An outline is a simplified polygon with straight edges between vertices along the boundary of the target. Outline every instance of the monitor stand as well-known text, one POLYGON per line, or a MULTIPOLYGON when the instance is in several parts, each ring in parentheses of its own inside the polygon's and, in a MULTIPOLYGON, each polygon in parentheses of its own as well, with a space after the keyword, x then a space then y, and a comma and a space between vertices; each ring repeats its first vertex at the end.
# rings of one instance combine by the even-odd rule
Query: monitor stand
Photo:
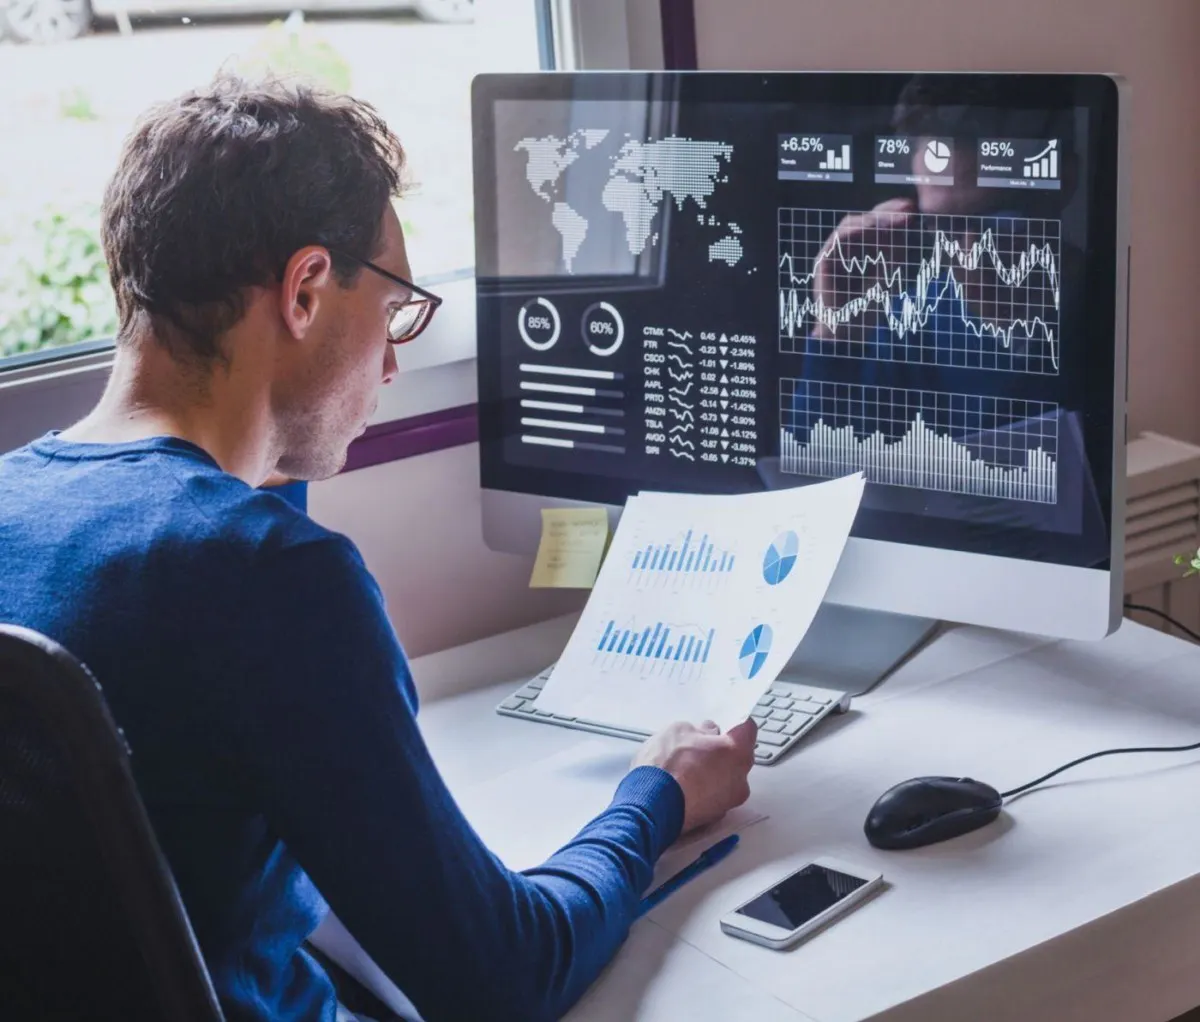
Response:
POLYGON ((933 635, 941 622, 934 620, 825 603, 818 611, 809 630, 788 663, 780 673, 779 680, 840 690, 855 698, 871 690, 920 649, 933 635))

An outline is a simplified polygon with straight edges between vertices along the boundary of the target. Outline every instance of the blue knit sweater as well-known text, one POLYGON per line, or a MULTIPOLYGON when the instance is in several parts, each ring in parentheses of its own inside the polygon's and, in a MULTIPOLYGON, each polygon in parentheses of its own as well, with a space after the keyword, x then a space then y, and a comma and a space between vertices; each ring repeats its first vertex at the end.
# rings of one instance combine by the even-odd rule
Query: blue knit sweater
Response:
POLYGON ((557 1018, 578 998, 624 940, 657 857, 680 833, 684 799, 677 783, 661 769, 639 767, 621 783, 609 808, 541 867, 514 874, 487 850, 464 819, 438 774, 416 724, 417 698, 405 658, 386 613, 381 593, 351 541, 316 524, 282 494, 256 490, 222 471, 201 448, 166 436, 127 444, 75 444, 50 434, 0 460, 0 620, 32 627, 62 643, 94 671, 131 746, 136 777, 229 1020, 333 1020, 336 1002, 329 980, 301 946, 329 906, 428 1021, 527 1022, 557 1018))

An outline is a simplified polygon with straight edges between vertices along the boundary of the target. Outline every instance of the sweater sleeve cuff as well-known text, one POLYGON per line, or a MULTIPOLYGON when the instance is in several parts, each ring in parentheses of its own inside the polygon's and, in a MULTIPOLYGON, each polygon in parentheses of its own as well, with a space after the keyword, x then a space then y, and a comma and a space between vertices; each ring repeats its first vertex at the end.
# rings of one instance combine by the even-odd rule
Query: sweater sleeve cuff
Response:
POLYGON ((662 768, 654 766, 640 766, 629 772, 618 786, 612 805, 631 805, 643 809, 654 823, 653 856, 654 861, 678 838, 682 829, 684 814, 684 798, 682 790, 675 778, 662 768))

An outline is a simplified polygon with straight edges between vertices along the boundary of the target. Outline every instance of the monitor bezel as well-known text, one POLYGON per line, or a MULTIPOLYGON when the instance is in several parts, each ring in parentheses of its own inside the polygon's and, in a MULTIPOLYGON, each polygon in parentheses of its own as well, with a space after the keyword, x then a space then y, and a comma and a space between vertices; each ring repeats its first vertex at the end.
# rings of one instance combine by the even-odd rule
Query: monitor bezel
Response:
MULTIPOLYGON (((852 537, 829 598, 848 605, 1074 637, 1098 637, 1114 630, 1121 618, 1124 535, 1127 368, 1128 248, 1125 149, 1126 85, 1118 76, 1094 74, 942 73, 940 83, 969 95, 985 83, 992 104, 1038 109, 1079 108, 1087 110, 1090 153, 1088 169, 1087 336, 1113 338, 1112 357, 1088 366, 1089 405, 1099 407, 1111 393, 1111 472, 1102 509, 1111 539, 1108 562, 1085 568, 909 543, 852 537), (1014 611, 999 612, 994 599, 963 598, 974 589, 990 586, 998 592, 1028 593, 1033 585, 1056 594, 1050 604, 1036 598, 1014 611), (893 583, 888 564, 901 573, 893 583), (924 583, 913 591, 914 572, 924 583)), ((495 266, 495 253, 486 249, 495 232, 497 197, 488 182, 495 149, 494 104, 506 100, 609 99, 627 92, 721 102, 761 100, 879 105, 897 93, 911 74, 863 72, 690 72, 565 72, 478 76, 473 83, 472 109, 474 138, 477 267, 495 266)), ((481 314, 478 329, 480 479, 483 490, 530 500, 485 501, 485 540, 496 549, 529 551, 529 529, 502 519, 553 504, 598 503, 613 507, 614 480, 573 474, 567 487, 548 485, 547 471, 509 464, 504 458, 502 404, 495 353, 485 342, 486 325, 481 314)), ((501 282, 477 270, 477 296, 493 294, 501 282)))

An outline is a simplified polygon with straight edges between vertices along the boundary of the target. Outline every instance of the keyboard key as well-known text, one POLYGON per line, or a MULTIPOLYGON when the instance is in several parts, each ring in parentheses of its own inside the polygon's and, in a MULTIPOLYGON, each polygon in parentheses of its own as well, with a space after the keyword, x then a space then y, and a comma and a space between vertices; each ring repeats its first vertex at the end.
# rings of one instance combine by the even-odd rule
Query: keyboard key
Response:
POLYGON ((549 678, 540 675, 528 681, 527 687, 541 691, 549 678))
POLYGON ((791 687, 787 687, 780 685, 774 685, 768 690, 768 694, 779 697, 789 697, 793 695, 793 690, 791 687))
POLYGON ((810 694, 811 701, 825 705, 830 704, 833 700, 826 696, 816 693, 810 694))
POLYGON ((780 720, 767 720, 761 727, 761 731, 772 732, 779 732, 785 729, 785 725, 780 720))
POLYGON ((774 700, 773 709, 788 710, 792 709, 793 704, 793 700, 789 698, 783 698, 781 697, 774 700))
POLYGON ((804 721, 794 719, 783 726, 783 732, 789 736, 798 734, 804 727, 804 721))
POLYGON ((520 697, 527 699, 536 699, 540 692, 541 691, 528 683, 514 694, 520 697))
POLYGON ((770 719, 786 722, 790 719, 791 715, 790 711, 778 710, 771 710, 770 719))
POLYGON ((807 715, 811 716, 821 714, 823 711, 824 707, 815 703, 798 703, 794 708, 792 712, 795 714, 807 715))
POLYGON ((525 701, 517 696, 512 696, 507 699, 501 704, 501 708, 507 710, 512 710, 519 709, 525 701))
POLYGON ((774 697, 769 695, 765 695, 758 700, 757 705, 763 707, 770 707, 774 702, 774 697))
POLYGON ((537 716, 542 717, 553 717, 554 715, 552 711, 541 709, 536 709, 536 707, 534 711, 537 716))
POLYGON ((535 709, 532 703, 526 702, 517 708, 519 712, 530 714, 535 713, 535 709))
POLYGON ((765 731, 758 734, 758 742, 773 746, 781 746, 788 743, 789 737, 781 733, 776 733, 765 731))

